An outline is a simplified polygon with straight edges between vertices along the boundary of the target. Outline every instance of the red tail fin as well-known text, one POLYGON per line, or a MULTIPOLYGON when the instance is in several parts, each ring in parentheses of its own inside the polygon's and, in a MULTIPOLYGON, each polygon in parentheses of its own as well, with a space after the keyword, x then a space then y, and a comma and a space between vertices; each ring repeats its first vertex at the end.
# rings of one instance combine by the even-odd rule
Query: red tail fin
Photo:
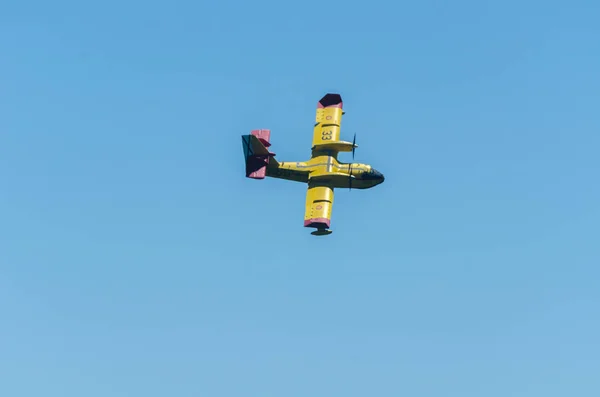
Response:
POLYGON ((254 179, 264 179, 266 175, 266 168, 269 163, 269 159, 276 155, 267 149, 270 145, 270 130, 263 129, 261 130, 255 130, 251 131, 251 134, 242 136, 242 140, 244 152, 246 169, 246 177, 254 179))

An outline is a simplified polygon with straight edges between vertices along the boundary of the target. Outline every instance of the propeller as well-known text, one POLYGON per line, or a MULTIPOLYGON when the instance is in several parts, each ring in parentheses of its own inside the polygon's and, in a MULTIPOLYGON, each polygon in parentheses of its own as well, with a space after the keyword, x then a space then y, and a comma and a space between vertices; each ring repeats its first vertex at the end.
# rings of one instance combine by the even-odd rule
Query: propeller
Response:
POLYGON ((349 190, 353 189, 352 188, 352 164, 350 164, 349 167, 349 190))
MULTIPOLYGON (((353 189, 352 188, 352 163, 350 163, 349 168, 349 190, 353 189)), ((352 157, 353 161, 354 161, 356 145, 355 146, 356 138, 356 133, 354 133, 354 136, 352 144, 352 157)))

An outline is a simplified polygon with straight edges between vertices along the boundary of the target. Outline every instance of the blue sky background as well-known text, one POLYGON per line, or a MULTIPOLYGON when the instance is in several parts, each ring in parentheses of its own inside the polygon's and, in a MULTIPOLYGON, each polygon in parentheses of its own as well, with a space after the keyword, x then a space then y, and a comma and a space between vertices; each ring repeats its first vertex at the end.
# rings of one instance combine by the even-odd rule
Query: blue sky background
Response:
POLYGON ((100 3, 5 1, 0 12, 0 395, 9 397, 202 396, 424 396, 465 397, 598 396, 600 392, 600 198, 599 173, 600 3, 593 1, 559 1, 280 2, 107 1, 100 3), (336 191, 331 236, 316 239, 302 226, 306 186, 279 180, 256 181, 245 178, 240 136, 256 128, 271 128, 273 149, 284 161, 308 159, 316 102, 326 92, 340 92, 345 103, 342 137, 358 136, 356 161, 370 163, 386 175, 385 183, 369 191, 336 191))

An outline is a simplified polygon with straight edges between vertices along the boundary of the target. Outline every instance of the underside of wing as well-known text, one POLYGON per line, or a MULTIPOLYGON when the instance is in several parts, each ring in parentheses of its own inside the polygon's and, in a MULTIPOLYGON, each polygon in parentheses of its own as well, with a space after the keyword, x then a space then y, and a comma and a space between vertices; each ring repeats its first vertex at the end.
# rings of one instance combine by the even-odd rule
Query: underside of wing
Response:
POLYGON ((323 145, 331 144, 340 140, 340 129, 343 113, 343 104, 341 96, 338 94, 332 94, 330 93, 321 98, 317 105, 314 131, 313 134, 313 147, 323 145))
POLYGON ((325 230, 330 227, 332 206, 334 196, 333 189, 327 186, 309 186, 306 197, 306 202, 304 222, 304 227, 311 227, 320 230, 325 230))
POLYGON ((339 94, 333 94, 329 93, 320 99, 317 106, 312 146, 312 157, 324 155, 337 157, 337 152, 351 152, 356 145, 352 142, 342 141, 340 137, 341 121, 344 114, 342 98, 339 94))

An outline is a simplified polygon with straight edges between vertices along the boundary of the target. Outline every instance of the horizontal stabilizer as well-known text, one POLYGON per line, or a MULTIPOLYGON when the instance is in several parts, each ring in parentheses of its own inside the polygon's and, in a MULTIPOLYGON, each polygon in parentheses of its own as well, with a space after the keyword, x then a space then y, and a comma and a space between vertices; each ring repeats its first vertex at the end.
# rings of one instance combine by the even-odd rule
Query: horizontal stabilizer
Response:
POLYGON ((253 156, 256 155, 268 155, 270 151, 266 148, 271 144, 267 141, 265 146, 265 141, 252 134, 242 136, 245 146, 244 148, 248 150, 247 155, 253 156))

